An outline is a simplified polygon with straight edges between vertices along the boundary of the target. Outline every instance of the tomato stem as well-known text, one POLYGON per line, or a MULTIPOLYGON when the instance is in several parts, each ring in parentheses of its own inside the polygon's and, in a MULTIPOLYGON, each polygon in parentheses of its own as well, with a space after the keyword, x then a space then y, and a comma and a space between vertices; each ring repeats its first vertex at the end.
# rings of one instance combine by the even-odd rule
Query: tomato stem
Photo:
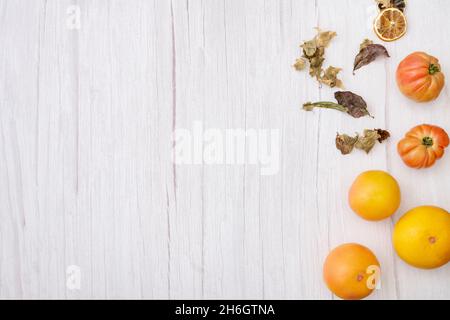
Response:
POLYGON ((430 63, 429 70, 429 74, 432 75, 436 73, 440 72, 440 68, 439 65, 431 64, 430 63))
POLYGON ((430 147, 433 146, 433 140, 432 138, 427 136, 428 137, 424 137, 422 140, 422 144, 426 146, 426 147, 430 147))

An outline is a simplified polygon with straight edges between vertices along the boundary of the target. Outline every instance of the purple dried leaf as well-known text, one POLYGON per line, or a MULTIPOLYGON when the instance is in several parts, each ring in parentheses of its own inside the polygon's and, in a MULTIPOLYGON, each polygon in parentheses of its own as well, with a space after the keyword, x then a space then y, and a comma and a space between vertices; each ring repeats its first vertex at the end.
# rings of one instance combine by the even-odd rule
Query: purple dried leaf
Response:
POLYGON ((364 66, 369 64, 374 61, 377 57, 382 56, 390 57, 389 53, 385 47, 379 44, 370 44, 365 47, 361 49, 357 56, 355 57, 353 74, 356 70, 357 70, 364 66))

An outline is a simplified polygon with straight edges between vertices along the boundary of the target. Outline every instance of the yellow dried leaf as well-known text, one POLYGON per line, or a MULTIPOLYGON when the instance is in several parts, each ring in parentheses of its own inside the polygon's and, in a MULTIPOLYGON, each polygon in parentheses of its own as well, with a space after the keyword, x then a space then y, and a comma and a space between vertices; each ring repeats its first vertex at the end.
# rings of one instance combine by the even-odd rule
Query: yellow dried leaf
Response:
MULTIPOLYGON (((313 39, 306 41, 300 46, 303 51, 303 58, 309 62, 309 73, 311 77, 315 77, 319 83, 325 84, 331 87, 335 87, 344 88, 341 80, 337 79, 337 73, 341 70, 337 68, 331 67, 324 71, 323 68, 325 49, 333 38, 337 35, 335 31, 323 31, 316 27, 317 33, 313 39)), ((304 68, 305 61, 301 61, 298 58, 294 66, 296 70, 303 70, 304 68)))
POLYGON ((297 71, 301 71, 302 70, 306 67, 306 63, 304 59, 302 58, 298 58, 293 66, 297 71))
POLYGON ((317 47, 321 47, 326 48, 334 37, 338 34, 337 33, 333 31, 322 31, 318 28, 316 28, 316 29, 318 33, 315 38, 316 43, 317 47))
POLYGON ((356 148, 361 149, 368 153, 371 151, 375 144, 381 137, 376 130, 366 130, 368 129, 364 130, 363 136, 358 138, 358 140, 355 145, 356 148))
POLYGON ((367 153, 369 153, 377 142, 381 143, 390 137, 390 133, 388 131, 381 129, 372 129, 374 130, 365 129, 362 136, 358 134, 353 137, 346 134, 337 134, 335 141, 337 149, 344 155, 351 153, 353 150, 355 148, 363 150, 367 153))
POLYGON ((372 44, 373 44, 373 41, 369 39, 365 39, 360 45, 360 50, 361 50, 367 47, 372 44))
POLYGON ((317 45, 315 39, 312 39, 312 40, 304 42, 300 47, 303 49, 304 56, 307 58, 312 57, 316 54, 317 49, 317 45))
POLYGON ((342 81, 340 81, 337 77, 338 73, 343 69, 330 66, 324 71, 324 72, 322 76, 319 79, 320 82, 329 86, 332 88, 338 86, 338 87, 342 87, 342 81))

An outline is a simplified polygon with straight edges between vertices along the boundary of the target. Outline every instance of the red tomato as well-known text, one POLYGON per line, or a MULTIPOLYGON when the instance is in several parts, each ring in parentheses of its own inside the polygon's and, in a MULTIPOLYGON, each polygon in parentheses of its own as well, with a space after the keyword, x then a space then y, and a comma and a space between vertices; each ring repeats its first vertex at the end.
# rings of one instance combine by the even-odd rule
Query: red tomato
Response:
POLYGON ((406 57, 398 66, 396 78, 399 89, 404 95, 413 100, 419 102, 427 102, 436 99, 439 95, 445 84, 445 77, 441 70, 441 68, 438 59, 423 52, 415 52, 406 57))

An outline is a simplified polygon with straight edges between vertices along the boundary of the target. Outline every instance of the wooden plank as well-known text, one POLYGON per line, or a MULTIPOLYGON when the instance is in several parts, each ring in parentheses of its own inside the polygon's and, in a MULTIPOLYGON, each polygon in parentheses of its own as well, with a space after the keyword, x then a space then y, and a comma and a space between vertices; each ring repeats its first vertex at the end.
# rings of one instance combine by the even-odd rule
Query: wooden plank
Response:
POLYGON ((260 31, 259 44, 254 46, 259 48, 256 63, 262 69, 255 81, 258 86, 257 95, 259 110, 256 110, 253 122, 263 128, 274 128, 280 130, 280 170, 276 175, 260 177, 260 190, 259 211, 262 229, 262 246, 264 269, 264 298, 304 298, 309 297, 320 298, 328 295, 322 288, 310 286, 317 280, 310 276, 321 269, 317 260, 319 224, 317 218, 318 212, 316 195, 310 189, 317 185, 316 174, 318 163, 313 160, 318 150, 316 140, 319 133, 319 118, 303 113, 300 108, 304 100, 317 100, 319 91, 317 84, 306 72, 298 73, 290 66, 301 53, 299 46, 302 41, 310 38, 315 32, 313 28, 317 26, 317 4, 313 2, 275 2, 266 3, 266 8, 261 12, 260 31))
MULTIPOLYGON (((170 216, 170 260, 171 298, 202 298, 203 292, 204 267, 203 262, 203 242, 204 238, 203 217, 203 171, 201 163, 201 159, 194 164, 189 163, 177 165, 178 161, 183 161, 175 155, 173 189, 175 187, 174 210, 170 216)), ((191 135, 194 122, 202 120, 205 105, 204 98, 205 83, 203 62, 205 58, 203 46, 205 41, 204 36, 203 4, 199 2, 194 3, 178 1, 172 1, 171 18, 172 29, 169 35, 172 40, 173 51, 172 55, 173 81, 172 87, 174 96, 173 103, 173 130, 187 130, 191 135)))
POLYGON ((169 230, 170 216, 174 194, 172 167, 170 162, 172 119, 172 42, 171 37, 170 8, 169 3, 140 1, 130 5, 124 2, 103 1, 94 3, 87 1, 82 4, 84 22, 80 32, 79 47, 79 91, 79 184, 78 213, 80 217, 80 242, 82 270, 86 270, 88 285, 84 293, 93 297, 116 298, 168 298, 170 289, 169 264, 170 247, 169 230))
MULTIPOLYGON (((327 63, 344 69, 341 73, 345 88, 362 96, 366 101, 374 119, 369 117, 354 119, 345 114, 324 111, 320 113, 319 160, 319 167, 317 173, 319 205, 320 222, 321 226, 328 225, 328 246, 329 250, 343 243, 356 242, 369 247, 377 256, 382 266, 382 290, 377 290, 371 298, 391 299, 396 297, 395 272, 393 265, 394 256, 390 238, 391 222, 387 220, 376 223, 365 221, 351 211, 347 200, 348 191, 354 179, 362 172, 368 170, 387 170, 385 145, 376 145, 369 155, 357 150, 350 155, 344 157, 336 150, 334 140, 337 132, 351 134, 355 132, 361 132, 366 128, 386 128, 385 117, 385 88, 386 70, 385 66, 389 61, 381 59, 366 67, 357 71, 356 75, 352 76, 353 60, 359 49, 359 45, 365 38, 369 38, 377 42, 367 20, 372 18, 368 15, 371 11, 367 4, 362 2, 341 1, 339 7, 333 1, 321 0, 319 4, 319 26, 324 29, 335 30, 338 34, 327 51, 327 63), (354 26, 364 26, 359 28, 354 26)), ((324 87, 321 91, 321 100, 333 100, 333 91, 324 87)), ((322 246, 321 255, 321 261, 325 259, 327 252, 322 246)))
POLYGON ((9 195, 2 212, 2 228, 8 228, 1 234, 10 234, 2 242, 3 249, 1 281, 2 296, 21 298, 48 298, 65 297, 65 261, 72 256, 71 234, 64 231, 71 226, 70 220, 75 208, 76 129, 73 120, 74 115, 73 92, 64 95, 65 90, 72 88, 74 79, 66 74, 72 72, 73 56, 70 43, 64 40, 65 31, 57 26, 65 11, 60 11, 62 2, 47 5, 38 1, 31 3, 21 1, 2 3, 3 19, 1 37, 4 44, 2 64, 2 143, 5 165, 2 175, 6 177, 2 190, 2 195, 9 195))
MULTIPOLYGON (((435 205, 450 210, 450 200, 443 190, 448 190, 450 169, 447 157, 440 161, 432 168, 424 170, 414 170, 405 166, 396 151, 396 144, 408 130, 417 125, 427 123, 438 125, 444 128, 449 132, 450 128, 449 93, 447 84, 440 96, 434 103, 420 104, 412 101, 403 96, 397 88, 395 77, 396 69, 401 60, 414 51, 424 51, 439 58, 445 75, 450 74, 450 58, 447 53, 450 48, 448 41, 448 29, 439 27, 440 21, 444 21, 450 12, 450 8, 447 1, 435 1, 431 7, 429 2, 421 0, 409 5, 406 13, 409 24, 408 33, 400 40, 391 46, 392 61, 389 65, 388 89, 387 120, 393 132, 394 143, 388 145, 388 162, 391 169, 396 175, 399 180, 402 190, 403 201, 399 210, 395 216, 395 222, 408 210, 421 205, 435 205)), ((450 272, 449 264, 436 270, 422 270, 411 267, 396 257, 397 277, 399 292, 399 297, 403 299, 448 299, 450 293, 448 283, 443 279, 448 279, 450 272)))

